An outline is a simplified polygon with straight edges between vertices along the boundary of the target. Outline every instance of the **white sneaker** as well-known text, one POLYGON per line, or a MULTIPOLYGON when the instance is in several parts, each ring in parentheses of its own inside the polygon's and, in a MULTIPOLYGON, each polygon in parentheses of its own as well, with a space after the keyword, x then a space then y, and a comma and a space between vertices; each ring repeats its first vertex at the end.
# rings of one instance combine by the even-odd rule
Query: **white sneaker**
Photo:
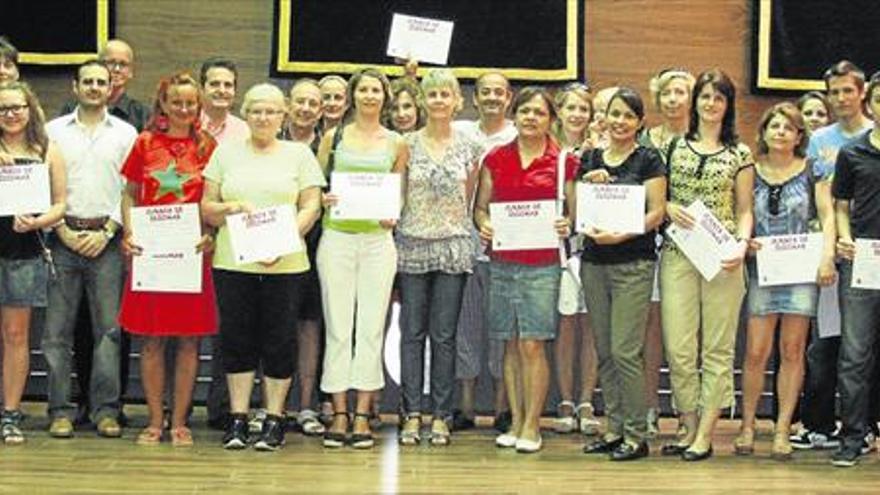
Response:
POLYGON ((567 407, 572 411, 574 411, 575 405, 572 401, 562 400, 557 407, 557 416, 553 421, 553 428, 558 433, 565 434, 573 432, 577 427, 576 418, 571 413, 567 414, 563 413, 563 408, 567 407))
POLYGON ((311 436, 318 436, 323 434, 326 429, 323 423, 320 422, 318 415, 316 412, 310 409, 304 409, 297 414, 297 422, 301 428, 304 435, 311 436))
POLYGON ((578 418, 578 428, 582 434, 591 436, 597 434, 601 425, 600 421, 595 416, 592 404, 588 402, 585 402, 578 405, 576 409, 576 413, 578 418))

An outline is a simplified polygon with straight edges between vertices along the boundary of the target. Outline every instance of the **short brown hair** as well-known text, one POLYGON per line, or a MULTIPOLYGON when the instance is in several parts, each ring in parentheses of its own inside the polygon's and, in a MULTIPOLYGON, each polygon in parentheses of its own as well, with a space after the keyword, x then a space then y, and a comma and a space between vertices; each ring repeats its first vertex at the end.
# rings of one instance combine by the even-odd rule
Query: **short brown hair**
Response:
POLYGON ((798 131, 800 135, 799 139, 794 151, 795 155, 802 158, 806 156, 806 150, 808 142, 804 121, 801 113, 796 104, 789 102, 783 102, 774 105, 765 111, 760 120, 756 142, 758 155, 766 155, 769 151, 768 145, 764 139, 764 134, 771 120, 778 115, 787 119, 798 131))

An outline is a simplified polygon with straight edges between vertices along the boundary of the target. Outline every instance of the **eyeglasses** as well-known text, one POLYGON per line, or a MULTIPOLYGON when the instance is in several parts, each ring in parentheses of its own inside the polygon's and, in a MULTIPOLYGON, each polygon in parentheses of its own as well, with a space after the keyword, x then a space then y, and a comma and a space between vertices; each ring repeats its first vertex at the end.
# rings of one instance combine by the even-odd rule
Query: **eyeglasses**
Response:
POLYGON ((768 196, 768 209, 770 214, 774 216, 779 215, 780 211, 780 202, 782 190, 782 185, 773 185, 775 186, 770 186, 768 196))
POLYGON ((284 113, 284 111, 277 109, 250 109, 246 112, 249 116, 260 117, 260 116, 273 117, 284 113))
POLYGON ((29 107, 26 103, 21 105, 13 105, 0 107, 0 116, 20 115, 26 111, 29 107))
POLYGON ((125 61, 115 60, 103 60, 104 64, 109 68, 115 70, 123 69, 129 67, 130 63, 125 61))

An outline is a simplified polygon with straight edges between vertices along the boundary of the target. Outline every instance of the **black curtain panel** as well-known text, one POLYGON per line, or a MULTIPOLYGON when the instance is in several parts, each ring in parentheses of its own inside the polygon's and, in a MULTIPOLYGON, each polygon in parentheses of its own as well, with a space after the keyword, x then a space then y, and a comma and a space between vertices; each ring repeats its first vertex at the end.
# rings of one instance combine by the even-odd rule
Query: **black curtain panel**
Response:
POLYGON ((95 56, 98 50, 113 34, 115 0, 84 0, 62 1, 30 0, 3 0, 0 9, 0 35, 6 36, 19 50, 21 64, 50 65, 79 64, 95 56))
POLYGON ((361 65, 387 65, 392 73, 401 69, 385 54, 393 13, 451 21, 455 22, 448 61, 459 77, 472 78, 488 68, 503 70, 511 79, 529 81, 573 80, 582 77, 584 0, 520 0, 504 2, 483 0, 325 0, 320 2, 305 0, 275 0, 275 21, 273 42, 272 75, 278 77, 320 73, 349 73, 361 65))
POLYGON ((848 59, 870 73, 879 67, 877 55, 880 44, 880 32, 877 28, 880 17, 880 4, 875 0, 753 0, 754 33, 753 60, 753 89, 759 93, 769 93, 814 90, 824 90, 822 75, 825 69, 842 59, 848 59))

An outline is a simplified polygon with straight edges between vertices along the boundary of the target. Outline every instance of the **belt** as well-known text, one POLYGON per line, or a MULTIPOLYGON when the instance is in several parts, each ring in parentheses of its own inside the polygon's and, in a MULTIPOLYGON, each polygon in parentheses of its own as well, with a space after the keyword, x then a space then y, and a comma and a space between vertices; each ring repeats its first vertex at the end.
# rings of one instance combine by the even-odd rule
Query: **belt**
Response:
POLYGON ((93 231, 102 230, 109 217, 105 216, 93 218, 81 218, 67 215, 64 219, 65 224, 71 229, 76 231, 89 230, 93 231))

